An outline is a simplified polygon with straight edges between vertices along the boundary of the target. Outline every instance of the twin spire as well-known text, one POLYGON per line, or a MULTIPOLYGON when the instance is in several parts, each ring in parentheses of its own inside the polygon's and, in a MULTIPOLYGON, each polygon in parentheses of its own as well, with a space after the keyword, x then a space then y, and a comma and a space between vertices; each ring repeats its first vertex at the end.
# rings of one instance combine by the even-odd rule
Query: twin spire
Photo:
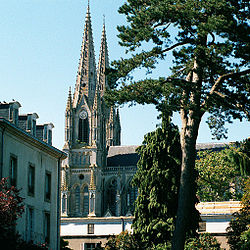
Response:
POLYGON ((100 91, 100 95, 103 96, 105 87, 107 86, 107 80, 105 74, 105 69, 109 66, 108 61, 108 54, 106 34, 105 28, 105 24, 103 24, 103 30, 102 34, 100 54, 98 66, 96 74, 96 68, 95 57, 93 36, 91 20, 89 2, 89 0, 86 14, 84 31, 79 62, 76 80, 75 90, 73 100, 73 107, 76 107, 83 98, 85 98, 88 105, 91 106, 93 105, 95 94, 96 91, 100 91))

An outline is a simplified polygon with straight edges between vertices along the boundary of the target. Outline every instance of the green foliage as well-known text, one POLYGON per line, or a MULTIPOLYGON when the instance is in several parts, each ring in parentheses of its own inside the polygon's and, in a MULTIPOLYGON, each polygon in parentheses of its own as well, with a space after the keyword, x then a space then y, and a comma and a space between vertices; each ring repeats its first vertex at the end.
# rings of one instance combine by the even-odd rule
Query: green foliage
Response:
POLYGON ((250 228, 249 228, 241 234, 240 239, 240 240, 242 244, 240 248, 240 250, 249 250, 250 248, 250 228))
POLYGON ((63 239, 63 237, 60 237, 60 250, 70 250, 72 249, 68 247, 69 243, 69 242, 63 239))
POLYGON ((119 8, 119 12, 127 17, 128 26, 118 26, 120 45, 126 47, 127 53, 131 56, 127 59, 122 59, 113 62, 109 74, 112 89, 120 85, 121 88, 111 90, 106 93, 106 100, 110 102, 125 103, 123 102, 152 103, 160 110, 178 111, 182 109, 189 115, 188 110, 196 110, 201 117, 206 111, 211 114, 208 123, 213 132, 214 137, 219 138, 226 136, 227 131, 224 127, 226 121, 231 122, 232 119, 245 117, 249 119, 249 68, 249 36, 248 1, 220 0, 222 1, 208 0, 204 1, 194 0, 179 1, 165 0, 159 1, 155 0, 139 1, 129 0, 119 8), (149 73, 155 69, 159 61, 168 60, 168 54, 174 55, 172 74, 167 75, 165 71, 159 79, 148 78, 134 81, 132 72, 136 69, 146 68, 149 73), (195 74, 195 78, 190 75, 195 74))
POLYGON ((203 233, 205 234, 200 234, 199 237, 193 238, 188 239, 185 245, 185 250, 221 250, 220 245, 216 239, 216 238, 212 236, 208 233, 203 233))
POLYGON ((231 153, 230 155, 231 159, 234 163, 234 164, 238 166, 241 174, 243 176, 250 175, 250 138, 246 139, 241 142, 237 142, 233 145, 231 147, 231 153))
POLYGON ((249 237, 250 215, 250 201, 249 196, 250 198, 250 178, 248 178, 245 186, 244 193, 242 201, 243 207, 240 211, 233 214, 233 218, 230 222, 228 229, 227 227, 227 232, 228 244, 230 245, 230 249, 234 250, 243 249, 250 249, 248 248, 244 248, 245 246, 249 246, 249 237))
POLYGON ((235 153, 234 149, 229 148, 219 151, 202 151, 198 152, 198 158, 196 161, 196 168, 199 173, 198 183, 198 189, 197 194, 201 202, 202 201, 216 201, 239 200, 242 198, 242 193, 244 185, 244 179, 246 178, 240 175, 239 166, 235 164, 232 160, 231 155, 235 153))
MULTIPOLYGON (((138 187, 138 196, 135 207, 135 218, 133 222, 133 228, 137 238, 145 244, 145 249, 148 248, 150 249, 159 244, 169 244, 173 234, 175 217, 176 215, 178 199, 178 190, 180 178, 181 150, 178 128, 169 122, 164 121, 162 128, 159 128, 155 131, 145 135, 143 143, 137 150, 140 157, 138 164, 138 169, 133 180, 133 184, 138 187)), ((194 221, 190 225, 190 230, 196 230, 195 224, 198 217, 197 211, 194 211, 192 220, 194 221)))
POLYGON ((111 236, 106 244, 104 249, 107 250, 129 250, 134 249, 134 250, 138 249, 139 250, 140 248, 132 234, 126 231, 123 232, 122 231, 119 235, 113 236, 111 236))
POLYGON ((245 206, 249 206, 250 200, 250 179, 249 176, 245 182, 244 194, 241 201, 243 205, 243 206, 247 207, 245 206))
POLYGON ((155 105, 157 109, 163 113, 179 112, 182 120, 181 141, 183 154, 179 204, 175 235, 173 241, 175 245, 173 249, 179 249, 183 247, 188 218, 192 215, 189 207, 189 201, 195 197, 192 188, 194 184, 192 177, 195 165, 195 146, 201 120, 206 111, 209 115, 208 124, 214 137, 220 139, 226 136, 227 130, 224 123, 230 122, 234 119, 250 119, 250 103, 249 66, 250 50, 249 35, 250 31, 249 20, 249 3, 245 0, 208 0, 204 1, 196 0, 128 0, 120 7, 119 12, 125 15, 127 20, 127 25, 118 27, 120 41, 120 45, 126 47, 128 55, 127 59, 121 59, 113 62, 108 76, 111 89, 106 92, 105 97, 106 102, 121 104, 129 102, 144 104, 150 103, 155 105), (150 78, 150 74, 157 66, 157 62, 169 60, 169 55, 173 55, 174 59, 170 75, 166 69, 158 79, 150 78), (133 74, 136 69, 147 69, 148 77, 137 81, 133 79, 133 74))

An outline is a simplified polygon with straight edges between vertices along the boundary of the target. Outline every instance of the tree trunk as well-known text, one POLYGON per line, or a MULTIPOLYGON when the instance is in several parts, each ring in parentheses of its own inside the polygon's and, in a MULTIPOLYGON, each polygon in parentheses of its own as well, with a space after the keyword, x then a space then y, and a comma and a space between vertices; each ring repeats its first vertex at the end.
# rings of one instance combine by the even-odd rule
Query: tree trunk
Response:
POLYGON ((185 239, 187 230, 189 226, 189 221, 196 218, 192 218, 192 209, 194 212, 195 198, 195 189, 194 191, 195 184, 194 171, 196 156, 196 140, 198 135, 198 131, 200 122, 200 118, 197 116, 191 115, 188 117, 182 117, 183 124, 182 129, 180 136, 181 137, 182 159, 181 175, 180 184, 179 194, 178 201, 178 206, 176 224, 173 238, 172 243, 172 250, 180 250, 184 249, 185 239))

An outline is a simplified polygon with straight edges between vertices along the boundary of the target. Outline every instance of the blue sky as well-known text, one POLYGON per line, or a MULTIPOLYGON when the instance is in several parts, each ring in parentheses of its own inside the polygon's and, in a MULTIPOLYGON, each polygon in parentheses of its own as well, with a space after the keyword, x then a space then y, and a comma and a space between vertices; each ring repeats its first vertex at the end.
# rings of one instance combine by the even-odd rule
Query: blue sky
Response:
MULTIPOLYGON (((27 113, 36 112, 39 116, 38 123, 52 122, 55 126, 53 133, 53 145, 62 149, 64 138, 64 114, 69 86, 74 87, 75 82, 87 4, 87 0, 0 0, 0 101, 10 101, 14 99, 22 104, 21 113, 27 113)), ((103 15, 105 14, 107 36, 110 60, 118 59, 124 55, 124 49, 119 46, 118 42, 116 26, 125 22, 124 16, 119 15, 117 9, 125 0, 91 0, 90 3, 96 60, 98 60, 103 20, 103 15)), ((156 111, 153 106, 137 106, 129 108, 125 105, 121 109, 122 145, 138 145, 142 142, 144 134, 155 129, 158 123, 156 111)), ((229 125, 228 141, 241 140, 250 136, 249 122, 235 122, 229 125)), ((211 136, 206 124, 202 122, 199 133, 198 142, 211 142, 211 136)), ((171 58, 160 66, 156 71, 156 75, 166 75, 165 69, 170 66, 171 58)), ((174 122, 181 124, 177 113, 174 117, 174 122)))

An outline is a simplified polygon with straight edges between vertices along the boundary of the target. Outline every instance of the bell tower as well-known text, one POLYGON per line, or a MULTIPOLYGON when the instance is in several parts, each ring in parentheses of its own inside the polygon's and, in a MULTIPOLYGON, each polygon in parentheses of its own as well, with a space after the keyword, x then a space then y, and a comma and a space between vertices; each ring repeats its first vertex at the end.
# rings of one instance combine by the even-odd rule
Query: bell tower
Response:
POLYGON ((94 46, 91 21, 90 8, 88 4, 84 28, 80 57, 73 96, 70 88, 69 91, 65 113, 65 144, 63 150, 68 154, 68 158, 64 161, 62 169, 62 203, 63 207, 62 216, 76 217, 99 216, 103 216, 104 200, 104 173, 107 162, 107 146, 120 145, 120 121, 117 108, 113 107, 107 107, 103 97, 105 89, 109 88, 106 74, 106 70, 109 66, 108 57, 108 51, 106 35, 105 24, 103 26, 99 60, 97 70, 96 68, 94 46))

